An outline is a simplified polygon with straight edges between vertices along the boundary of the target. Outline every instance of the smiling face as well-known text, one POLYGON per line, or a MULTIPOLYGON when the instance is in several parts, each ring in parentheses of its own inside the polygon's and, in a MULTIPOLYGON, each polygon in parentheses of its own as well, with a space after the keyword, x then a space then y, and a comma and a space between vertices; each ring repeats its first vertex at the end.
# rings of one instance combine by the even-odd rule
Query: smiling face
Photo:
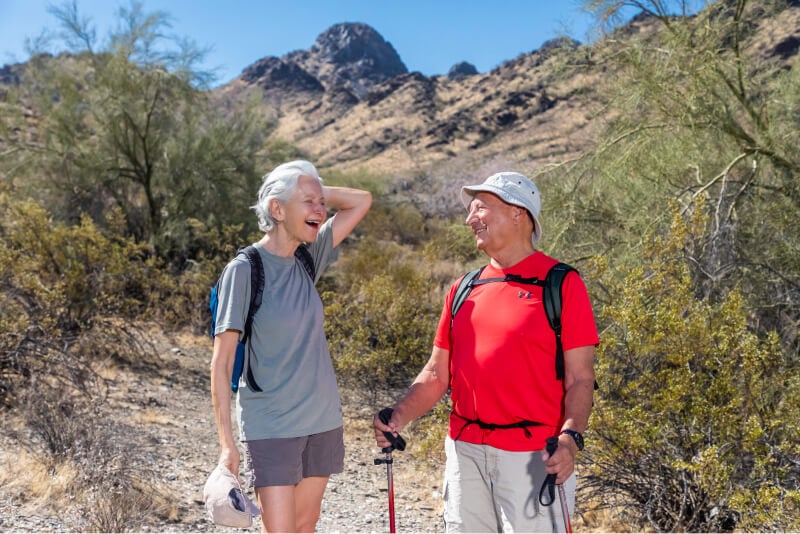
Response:
POLYGON ((517 222, 520 216, 524 216, 525 210, 521 208, 506 203, 493 194, 485 192, 478 192, 470 203, 468 215, 465 221, 472 229, 475 236, 477 247, 492 257, 498 252, 507 247, 515 245, 519 238, 519 226, 517 222))
POLYGON ((273 217, 282 222, 282 226, 288 238, 300 242, 310 243, 315 241, 319 230, 327 217, 324 194, 321 183, 315 178, 308 176, 299 176, 295 190, 286 202, 282 204, 275 200, 273 206, 273 217))

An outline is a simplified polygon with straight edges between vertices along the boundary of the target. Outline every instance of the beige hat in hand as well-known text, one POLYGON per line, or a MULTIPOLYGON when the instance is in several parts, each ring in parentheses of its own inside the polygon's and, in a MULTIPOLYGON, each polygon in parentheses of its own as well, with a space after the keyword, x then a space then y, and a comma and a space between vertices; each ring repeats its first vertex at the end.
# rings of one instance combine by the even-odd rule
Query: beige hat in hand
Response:
POLYGON ((243 492, 237 478, 224 465, 217 465, 210 475, 204 487, 204 501, 212 521, 215 525, 238 528, 248 528, 252 526, 253 517, 261 514, 260 509, 243 492))

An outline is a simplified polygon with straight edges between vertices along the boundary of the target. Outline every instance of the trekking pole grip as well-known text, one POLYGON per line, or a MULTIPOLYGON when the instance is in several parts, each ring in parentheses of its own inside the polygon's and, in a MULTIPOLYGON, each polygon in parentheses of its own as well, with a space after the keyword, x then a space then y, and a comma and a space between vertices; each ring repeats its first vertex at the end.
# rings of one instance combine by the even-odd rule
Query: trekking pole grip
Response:
MULTIPOLYGON (((555 500, 555 496, 556 474, 547 474, 541 487, 539 495, 540 504, 544 506, 550 506, 555 500)), ((555 453, 558 446, 558 437, 552 437, 547 439, 545 448, 548 455, 551 456, 555 453)))
MULTIPOLYGON (((565 531, 567 534, 571 534, 572 530, 568 507, 566 499, 566 493, 562 484, 556 484, 556 474, 548 474, 540 491, 540 503, 546 506, 550 505, 555 501, 554 487, 558 486, 558 491, 565 531), (542 500, 547 487, 547 499, 542 500)), ((558 437, 549 437, 546 442, 546 452, 551 456, 555 453, 558 447, 558 437)))
MULTIPOLYGON (((399 435, 396 436, 390 432, 383 431, 383 434, 390 443, 390 447, 387 447, 381 450, 388 453, 393 450, 404 451, 406 447, 406 441, 399 435)), ((388 425, 394 410, 388 407, 381 410, 378 414, 379 419, 383 424, 388 425)))

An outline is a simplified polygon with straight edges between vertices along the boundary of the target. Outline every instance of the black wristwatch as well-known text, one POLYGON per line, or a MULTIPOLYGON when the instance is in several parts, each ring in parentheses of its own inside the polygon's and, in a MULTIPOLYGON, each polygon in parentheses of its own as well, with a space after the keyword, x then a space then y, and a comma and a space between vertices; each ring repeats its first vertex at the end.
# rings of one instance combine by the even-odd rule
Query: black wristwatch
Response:
POLYGON ((561 434, 566 434, 573 438, 576 444, 578 451, 584 451, 584 440, 582 434, 574 430, 570 429, 565 429, 561 431, 561 434))

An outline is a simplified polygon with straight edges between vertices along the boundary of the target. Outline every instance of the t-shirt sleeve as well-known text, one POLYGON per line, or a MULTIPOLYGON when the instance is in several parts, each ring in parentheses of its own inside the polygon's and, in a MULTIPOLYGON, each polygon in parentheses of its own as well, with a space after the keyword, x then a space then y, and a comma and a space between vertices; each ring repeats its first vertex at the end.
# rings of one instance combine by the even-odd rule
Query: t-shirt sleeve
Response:
POLYGON ((460 279, 456 283, 452 285, 445 299, 434 339, 434 346, 450 351, 451 347, 450 339, 451 325, 451 308, 455 292, 458 286, 460 279))
POLYGON ((565 279, 562 288, 562 346, 565 351, 571 349, 579 347, 600 344, 590 299, 584 282, 577 272, 570 272, 565 279))
POLYGON ((247 307, 250 297, 250 282, 251 276, 249 260, 235 257, 226 267, 223 271, 218 296, 217 317, 214 335, 218 335, 228 330, 236 330, 243 333, 246 317, 247 307))
POLYGON ((308 245, 308 249, 314 262, 315 268, 315 283, 319 280, 322 274, 329 265, 338 259, 339 248, 333 246, 332 224, 333 218, 329 218, 319 230, 316 240, 308 245))

